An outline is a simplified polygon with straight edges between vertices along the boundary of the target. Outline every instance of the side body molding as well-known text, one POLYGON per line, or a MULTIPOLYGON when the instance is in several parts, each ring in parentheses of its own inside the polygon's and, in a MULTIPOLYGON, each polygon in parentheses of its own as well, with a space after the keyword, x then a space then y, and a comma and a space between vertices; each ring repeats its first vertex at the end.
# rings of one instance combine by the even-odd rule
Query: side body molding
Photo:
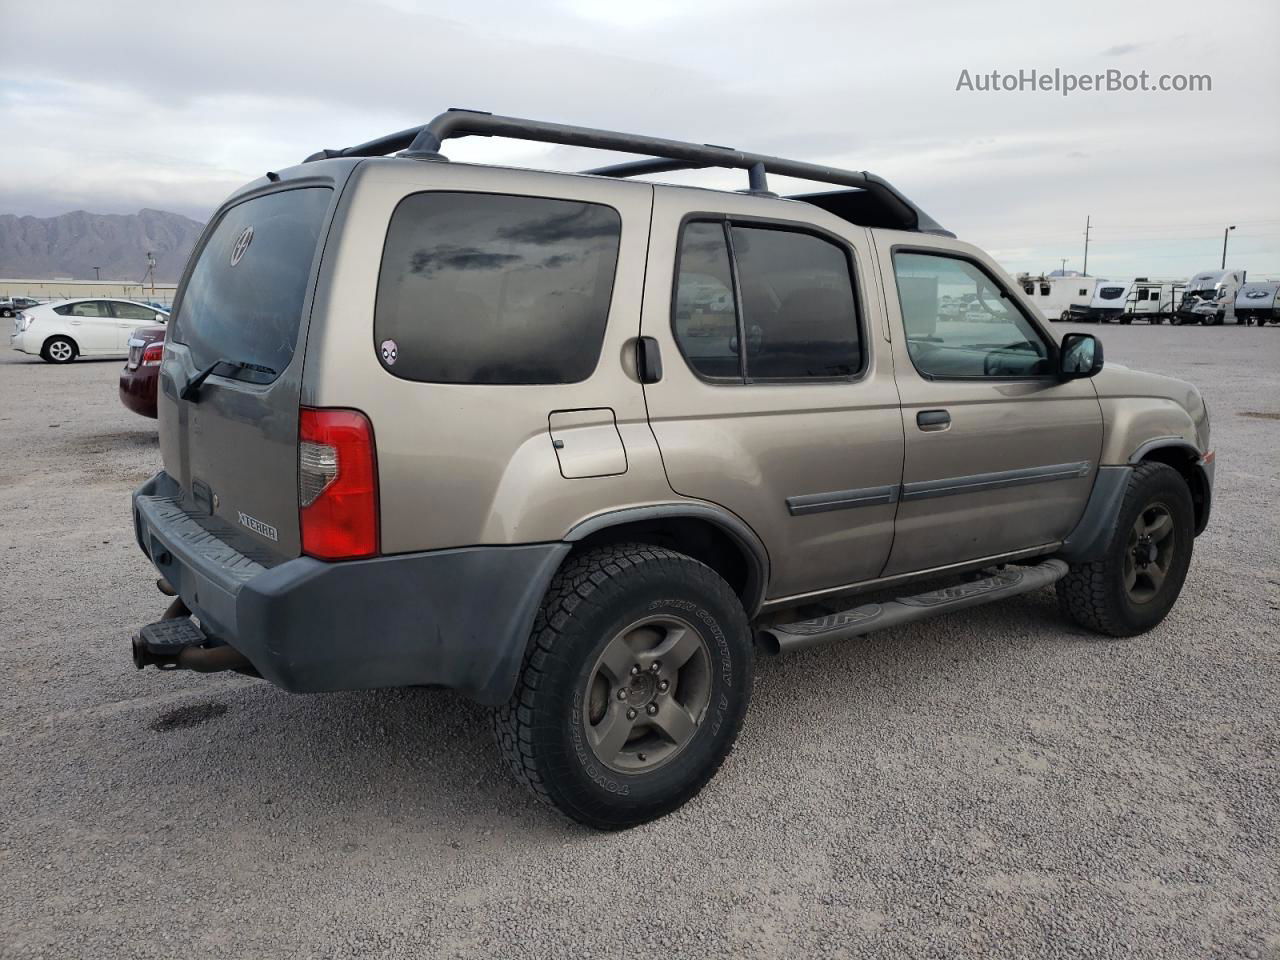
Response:
POLYGON ((769 579, 769 557, 763 542, 745 522, 731 512, 711 504, 696 502, 677 502, 656 504, 609 511, 586 519, 574 526, 563 538, 568 543, 578 542, 600 531, 613 527, 639 522, 668 519, 694 519, 709 522, 726 534, 741 548, 748 561, 748 578, 744 594, 744 605, 748 617, 756 616, 763 602, 769 579))

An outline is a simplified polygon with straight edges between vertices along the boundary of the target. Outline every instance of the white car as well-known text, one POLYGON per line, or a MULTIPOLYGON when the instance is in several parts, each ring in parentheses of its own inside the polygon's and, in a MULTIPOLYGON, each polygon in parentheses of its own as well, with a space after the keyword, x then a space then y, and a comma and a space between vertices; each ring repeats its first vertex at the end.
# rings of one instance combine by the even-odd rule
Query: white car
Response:
POLYGON ((42 357, 47 362, 58 364, 68 363, 79 357, 125 358, 129 354, 129 340, 133 330, 140 326, 167 322, 169 315, 166 311, 137 301, 112 298, 87 298, 60 301, 24 309, 13 318, 12 349, 42 357))

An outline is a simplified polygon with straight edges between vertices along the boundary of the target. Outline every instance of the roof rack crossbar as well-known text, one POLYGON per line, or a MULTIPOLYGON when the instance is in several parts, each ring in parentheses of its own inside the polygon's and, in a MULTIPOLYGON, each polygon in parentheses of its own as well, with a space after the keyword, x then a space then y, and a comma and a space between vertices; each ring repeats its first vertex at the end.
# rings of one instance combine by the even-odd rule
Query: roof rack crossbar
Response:
POLYGON ((371 157, 402 150, 401 156, 422 159, 441 159, 440 150, 446 140, 468 136, 499 137, 648 155, 646 159, 585 171, 592 174, 617 177, 710 167, 747 169, 750 193, 768 193, 766 172, 871 192, 904 229, 946 232, 883 179, 864 171, 852 171, 736 150, 731 148, 496 115, 480 111, 450 109, 423 125, 340 150, 324 150, 307 157, 305 162, 333 157, 371 157))

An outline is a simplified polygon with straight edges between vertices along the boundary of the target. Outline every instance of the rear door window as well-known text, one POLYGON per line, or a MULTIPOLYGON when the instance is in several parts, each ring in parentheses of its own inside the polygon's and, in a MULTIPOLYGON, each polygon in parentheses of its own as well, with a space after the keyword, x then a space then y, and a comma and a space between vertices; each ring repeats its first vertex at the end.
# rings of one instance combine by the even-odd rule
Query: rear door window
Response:
POLYGON ((62 312, 66 315, 81 317, 111 317, 110 311, 107 304, 102 301, 83 301, 71 305, 62 312))
POLYGON ((248 379, 269 381, 288 366, 296 349, 304 306, 332 191, 329 187, 311 187, 266 194, 235 205, 227 210, 202 250, 182 294, 172 339, 189 346, 195 367, 203 367, 220 360, 252 364, 248 379))
POLYGON ((400 378, 426 382, 477 384, 560 384, 584 381, 596 367, 605 331, 619 249, 621 220, 617 210, 599 204, 534 197, 454 192, 426 192, 405 197, 392 216, 385 243, 375 305, 374 344, 383 367, 400 378))
POLYGON ((849 260, 844 249, 825 239, 795 231, 734 225, 731 232, 733 253, 738 271, 747 355, 747 377, 753 380, 785 380, 850 377, 861 371, 861 348, 849 260))
POLYGON ((673 307, 673 333, 689 366, 703 378, 737 382, 796 381, 855 377, 863 368, 863 354, 850 257, 844 247, 822 237, 796 230, 713 221, 689 221, 682 230, 673 307))
POLYGON ((742 371, 737 346, 738 330, 729 253, 723 223, 698 221, 686 224, 681 239, 674 308, 673 326, 677 341, 688 363, 701 376, 713 379, 741 379, 742 371))

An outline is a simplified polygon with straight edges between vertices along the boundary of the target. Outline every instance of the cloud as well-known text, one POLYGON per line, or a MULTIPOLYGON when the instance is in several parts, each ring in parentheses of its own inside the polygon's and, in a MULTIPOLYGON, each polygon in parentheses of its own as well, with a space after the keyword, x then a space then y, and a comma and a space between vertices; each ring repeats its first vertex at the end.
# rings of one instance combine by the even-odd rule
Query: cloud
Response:
MULTIPOLYGON (((1168 249, 1170 270, 1194 271, 1220 241, 1220 221, 1268 220, 1280 206, 1280 126, 1255 124, 1274 104, 1280 73, 1272 38, 1280 34, 1280 8, 1270 0, 1223 0, 1221 19, 1252 24, 1226 42, 1175 43, 1141 6, 1060 14, 1014 7, 1009 0, 919 0, 905 8, 835 0, 711 0, 697 4, 668 0, 624 7, 605 0, 554 0, 549 4, 463 0, 312 0, 301 17, 291 3, 249 0, 173 8, 162 19, 142 0, 61 0, 56 4, 5 4, 5 35, 57 41, 7 44, 0 66, 0 212, 52 214, 72 209, 130 213, 145 205, 205 218, 234 187, 326 147, 340 147, 423 122, 450 105, 732 146, 880 173, 961 237, 1017 254, 1017 268, 1055 267, 1075 246, 1087 212, 1118 267, 1141 273, 1168 249), (1143 40, 1107 49, 1105 56, 1129 56, 1124 69, 1213 74, 1211 94, 964 93, 954 90, 959 70, 1015 72, 1028 67, 1095 73, 1102 43, 1125 35, 1143 40), (1016 8, 1020 32, 1016 51, 991 24, 1009 21, 1016 8), (1248 136, 1188 136, 1211 118, 1218 130, 1248 130, 1248 136), (1184 246, 1145 237, 1188 238, 1184 246)), ((445 145, 451 159, 572 170, 623 159, 614 153, 469 137, 445 145)), ((1280 273, 1280 223, 1238 232, 1242 268, 1280 273)), ((746 186, 742 171, 668 174, 659 179, 733 189, 746 186)), ((1200 0, 1168 0, 1159 23, 1198 22, 1200 0)), ((771 177, 774 190, 799 192, 809 185, 771 177)))

